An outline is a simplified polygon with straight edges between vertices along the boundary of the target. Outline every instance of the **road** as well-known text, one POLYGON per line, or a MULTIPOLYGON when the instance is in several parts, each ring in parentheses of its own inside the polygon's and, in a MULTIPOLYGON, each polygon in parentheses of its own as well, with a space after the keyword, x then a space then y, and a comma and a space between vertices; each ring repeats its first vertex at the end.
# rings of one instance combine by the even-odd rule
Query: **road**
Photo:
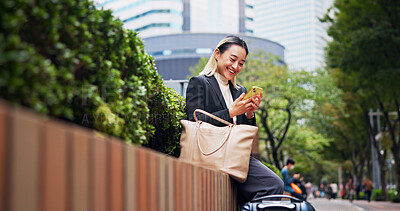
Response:
POLYGON ((337 200, 330 200, 323 198, 319 198, 317 199, 313 199, 309 201, 314 207, 317 211, 373 211, 399 211, 400 209, 400 203, 382 202, 371 201, 370 203, 364 200, 356 200, 351 203, 347 200, 335 199, 337 200))

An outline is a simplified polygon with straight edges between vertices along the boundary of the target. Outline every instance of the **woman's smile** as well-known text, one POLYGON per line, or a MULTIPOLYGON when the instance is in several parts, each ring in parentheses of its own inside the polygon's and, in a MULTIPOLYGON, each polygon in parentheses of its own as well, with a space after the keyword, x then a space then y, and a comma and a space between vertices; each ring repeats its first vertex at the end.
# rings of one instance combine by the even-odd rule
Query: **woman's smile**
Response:
POLYGON ((227 69, 231 74, 235 74, 235 71, 228 69, 227 69))

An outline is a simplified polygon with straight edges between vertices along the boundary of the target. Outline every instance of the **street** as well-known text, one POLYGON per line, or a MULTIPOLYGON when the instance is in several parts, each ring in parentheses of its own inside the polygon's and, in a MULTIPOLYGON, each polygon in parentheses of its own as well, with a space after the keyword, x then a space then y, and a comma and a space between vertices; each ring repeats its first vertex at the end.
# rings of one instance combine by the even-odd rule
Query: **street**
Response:
POLYGON ((382 202, 371 201, 370 203, 364 200, 356 200, 351 203, 347 200, 335 199, 337 200, 330 200, 323 198, 316 198, 318 199, 309 200, 309 202, 313 205, 316 210, 317 211, 337 211, 335 210, 342 211, 391 211, 400 210, 400 203, 382 202))

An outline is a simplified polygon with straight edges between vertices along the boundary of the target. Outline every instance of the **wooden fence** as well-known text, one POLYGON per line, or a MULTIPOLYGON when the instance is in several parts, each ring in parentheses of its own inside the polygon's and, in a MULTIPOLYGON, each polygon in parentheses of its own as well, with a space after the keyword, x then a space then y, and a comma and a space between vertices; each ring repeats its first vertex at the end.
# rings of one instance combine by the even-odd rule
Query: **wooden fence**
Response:
POLYGON ((25 109, 13 107, 0 100, 0 211, 82 211, 91 210, 95 211, 110 210, 114 211, 125 210, 129 211, 146 210, 236 210, 236 190, 227 175, 179 161, 175 158, 145 148, 132 146, 114 138, 74 125, 39 115, 25 109))

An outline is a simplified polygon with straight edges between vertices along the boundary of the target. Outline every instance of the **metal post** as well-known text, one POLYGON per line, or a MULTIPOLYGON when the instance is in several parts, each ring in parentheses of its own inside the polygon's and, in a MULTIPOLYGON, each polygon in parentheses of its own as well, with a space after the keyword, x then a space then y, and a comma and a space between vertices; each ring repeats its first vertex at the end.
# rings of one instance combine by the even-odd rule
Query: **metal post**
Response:
POLYGON ((389 156, 388 162, 389 178, 389 183, 390 187, 389 185, 389 190, 392 191, 392 153, 390 153, 389 156))
MULTIPOLYGON (((373 138, 374 140, 373 134, 370 135, 371 151, 372 170, 372 178, 374 186, 376 189, 380 189, 380 179, 379 168, 378 155, 375 147, 373 143, 373 138)), ((370 122, 372 130, 374 129, 374 122, 373 115, 373 111, 371 108, 369 112, 370 122)))
POLYGON ((184 84, 184 82, 180 82, 181 87, 180 88, 180 94, 185 97, 184 84))
MULTIPOLYGON (((374 187, 376 187, 380 189, 381 187, 380 179, 381 181, 380 172, 380 164, 378 160, 378 154, 376 153, 381 153, 381 141, 378 141, 377 146, 379 151, 375 150, 375 154, 376 158, 374 160, 376 163, 376 172, 378 184, 378 185, 374 187)), ((380 122, 380 111, 378 107, 377 112, 377 133, 378 135, 381 131, 380 122)))
POLYGON ((339 192, 338 192, 340 196, 340 193, 342 189, 343 185, 342 187, 342 166, 339 166, 338 169, 338 180, 339 192))

